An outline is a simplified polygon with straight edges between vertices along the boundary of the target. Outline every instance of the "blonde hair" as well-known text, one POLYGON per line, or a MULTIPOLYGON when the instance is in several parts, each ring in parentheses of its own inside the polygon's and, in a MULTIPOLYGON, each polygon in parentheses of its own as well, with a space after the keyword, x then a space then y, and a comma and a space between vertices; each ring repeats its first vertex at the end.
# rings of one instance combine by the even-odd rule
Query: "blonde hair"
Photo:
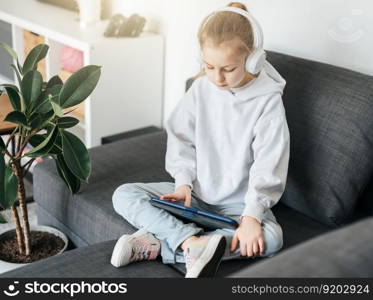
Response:
MULTIPOLYGON (((214 13, 213 13, 205 18, 201 24, 197 35, 201 50, 207 41, 212 42, 215 47, 237 38, 242 42, 232 50, 239 55, 244 54, 248 55, 254 49, 254 35, 252 27, 248 19, 234 12, 223 11, 214 13)), ((246 6, 239 2, 231 2, 227 7, 237 7, 242 9, 248 11, 246 6)), ((195 79, 205 75, 205 71, 203 69, 193 78, 195 79)))

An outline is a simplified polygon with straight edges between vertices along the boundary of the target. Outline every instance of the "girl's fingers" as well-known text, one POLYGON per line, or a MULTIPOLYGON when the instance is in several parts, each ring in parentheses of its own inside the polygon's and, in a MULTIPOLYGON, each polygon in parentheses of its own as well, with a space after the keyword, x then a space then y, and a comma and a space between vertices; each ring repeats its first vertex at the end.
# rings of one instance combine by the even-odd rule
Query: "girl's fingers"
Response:
POLYGON ((265 251, 265 247, 264 240, 263 238, 260 238, 259 241, 260 254, 263 255, 265 251))
POLYGON ((231 252, 235 251, 237 247, 238 239, 236 234, 234 234, 232 240, 230 250, 231 252))
POLYGON ((191 196, 187 196, 185 200, 184 206, 189 207, 191 206, 191 196))
POLYGON ((253 247, 251 243, 247 243, 245 247, 244 247, 246 250, 246 256, 248 257, 252 257, 253 255, 253 247))
POLYGON ((185 200, 185 206, 190 206, 191 204, 191 196, 186 196, 185 198, 180 196, 180 195, 174 193, 172 194, 166 194, 161 196, 160 199, 163 200, 167 200, 172 202, 176 202, 185 200))
POLYGON ((259 253, 259 246, 257 241, 256 240, 253 244, 252 250, 253 252, 253 257, 257 256, 259 253))
POLYGON ((176 200, 176 196, 173 194, 166 194, 164 195, 163 195, 159 198, 162 200, 172 200, 170 201, 176 200))
POLYGON ((241 240, 239 241, 241 254, 242 256, 246 256, 247 254, 247 249, 248 251, 247 246, 247 244, 242 242, 241 240))

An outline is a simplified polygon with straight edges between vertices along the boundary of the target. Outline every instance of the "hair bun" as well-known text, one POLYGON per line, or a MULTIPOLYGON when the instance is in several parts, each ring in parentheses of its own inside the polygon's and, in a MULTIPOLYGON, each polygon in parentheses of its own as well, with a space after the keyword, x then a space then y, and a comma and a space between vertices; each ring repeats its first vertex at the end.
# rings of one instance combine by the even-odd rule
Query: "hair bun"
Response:
POLYGON ((243 4, 239 2, 232 2, 228 4, 228 7, 236 7, 242 9, 246 11, 248 11, 247 7, 243 4))

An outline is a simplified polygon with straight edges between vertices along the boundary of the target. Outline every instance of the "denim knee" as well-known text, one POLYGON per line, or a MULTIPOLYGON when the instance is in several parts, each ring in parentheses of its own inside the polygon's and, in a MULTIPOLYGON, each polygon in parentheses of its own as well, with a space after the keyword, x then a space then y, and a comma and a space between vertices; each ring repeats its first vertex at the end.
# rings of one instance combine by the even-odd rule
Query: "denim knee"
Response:
POLYGON ((112 198, 113 206, 115 211, 119 213, 119 209, 120 211, 124 211, 128 208, 127 207, 131 205, 132 201, 136 200, 135 196, 134 198, 129 196, 130 194, 135 192, 137 189, 135 185, 131 183, 127 183, 119 186, 114 192, 112 198))
POLYGON ((283 233, 281 228, 280 225, 279 225, 272 228, 274 230, 268 231, 266 233, 266 247, 265 251, 264 256, 272 256, 283 248, 283 233))

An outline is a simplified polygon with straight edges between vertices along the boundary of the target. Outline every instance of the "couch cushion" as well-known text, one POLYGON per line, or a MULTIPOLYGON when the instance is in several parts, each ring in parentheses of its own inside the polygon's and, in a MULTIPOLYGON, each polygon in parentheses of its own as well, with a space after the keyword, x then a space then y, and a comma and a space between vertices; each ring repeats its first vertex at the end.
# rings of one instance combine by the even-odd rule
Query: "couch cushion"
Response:
POLYGON ((269 260, 261 262, 251 267, 230 275, 233 277, 319 277, 343 277, 347 278, 366 277, 373 277, 373 261, 371 258, 373 251, 373 241, 371 238, 371 233, 373 229, 373 216, 345 227, 320 236, 288 250, 269 260))
POLYGON ((295 209, 313 218, 332 226, 343 224, 349 222, 359 197, 363 191, 373 173, 373 77, 337 67, 273 52, 268 52, 268 59, 279 72, 287 81, 283 99, 289 127, 291 140, 291 147, 288 179, 282 202, 295 209))
POLYGON ((171 181, 172 179, 166 172, 164 168, 164 155, 166 147, 166 139, 164 131, 159 133, 148 134, 92 148, 89 151, 92 163, 92 171, 88 184, 83 182, 80 190, 77 194, 72 195, 58 174, 53 160, 48 160, 35 166, 34 173, 34 199, 44 210, 77 235, 80 239, 90 245, 103 241, 119 238, 122 234, 134 232, 134 228, 113 210, 112 196, 116 188, 123 183, 136 182, 171 181))
POLYGON ((130 264, 121 268, 115 268, 110 264, 111 254, 116 241, 105 242, 68 251, 58 255, 44 259, 39 261, 17 269, 1 274, 0 277, 5 278, 30 277, 31 278, 71 278, 91 277, 102 278, 142 278, 149 277, 154 278, 177 277, 184 277, 181 273, 166 265, 157 259, 156 261, 144 261, 134 264, 130 264))

